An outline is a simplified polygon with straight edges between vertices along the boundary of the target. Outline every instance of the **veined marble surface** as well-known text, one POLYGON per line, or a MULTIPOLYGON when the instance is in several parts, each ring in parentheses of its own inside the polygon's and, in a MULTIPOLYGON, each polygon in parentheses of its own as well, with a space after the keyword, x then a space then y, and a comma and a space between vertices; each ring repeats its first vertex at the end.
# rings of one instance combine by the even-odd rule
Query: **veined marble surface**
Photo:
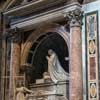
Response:
MULTIPOLYGON (((86 41, 85 34, 85 15, 83 18, 82 34, 82 51, 83 57, 82 55, 83 63, 83 78, 84 92, 84 97, 83 95, 84 99, 82 100, 86 100, 86 51, 85 47, 86 49, 85 44, 86 44, 85 41, 86 43, 85 39, 86 41)), ((97 0, 97 1, 83 5, 82 8, 84 12, 84 16, 86 13, 92 13, 90 12, 98 11, 98 22, 99 20, 98 25, 98 33, 100 38, 100 31, 99 33, 100 25, 99 26, 100 21, 99 18, 100 20, 100 0, 97 0)), ((100 42, 99 44, 99 50, 100 48, 100 42)), ((99 53, 99 59, 100 57, 100 51, 99 53)), ((100 65, 100 60, 99 63, 100 65)), ((100 40, 100 39, 99 38, 99 40, 100 40)), ((100 72, 100 71, 99 70, 99 72, 100 72)))

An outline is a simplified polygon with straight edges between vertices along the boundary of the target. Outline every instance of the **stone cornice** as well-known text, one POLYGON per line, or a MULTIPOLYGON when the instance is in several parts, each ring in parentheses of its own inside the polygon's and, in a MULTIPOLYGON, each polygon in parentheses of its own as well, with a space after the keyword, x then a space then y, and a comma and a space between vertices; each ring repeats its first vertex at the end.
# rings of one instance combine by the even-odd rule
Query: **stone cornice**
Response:
POLYGON ((66 5, 62 7, 52 10, 46 12, 31 16, 31 17, 21 19, 20 21, 20 19, 11 23, 11 28, 17 27, 20 28, 24 29, 23 28, 25 29, 29 28, 33 27, 31 28, 36 27, 37 27, 37 25, 45 21, 51 21, 51 22, 55 21, 64 20, 64 14, 70 11, 72 11, 76 9, 81 9, 81 7, 78 3, 74 3, 72 4, 66 5))
POLYGON ((40 11, 42 8, 46 8, 50 7, 63 3, 68 2, 65 0, 38 0, 34 2, 27 2, 27 4, 23 4, 21 5, 20 3, 20 5, 7 10, 3 13, 6 15, 14 16, 18 16, 21 15, 19 16, 31 13, 35 11, 36 13, 36 11, 40 11))

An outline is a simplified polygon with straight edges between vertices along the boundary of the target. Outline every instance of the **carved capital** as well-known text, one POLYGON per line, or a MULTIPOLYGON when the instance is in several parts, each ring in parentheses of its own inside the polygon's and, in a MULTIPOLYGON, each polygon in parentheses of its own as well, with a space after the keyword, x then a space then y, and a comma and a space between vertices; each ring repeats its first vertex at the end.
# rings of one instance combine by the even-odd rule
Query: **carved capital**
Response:
POLYGON ((79 9, 77 9, 66 13, 65 16, 70 25, 70 27, 81 27, 82 23, 83 13, 83 11, 79 9))
POLYGON ((8 33, 7 37, 11 39, 12 41, 13 39, 13 43, 14 42, 20 43, 21 41, 21 35, 19 30, 16 26, 16 28, 12 29, 9 30, 8 33))

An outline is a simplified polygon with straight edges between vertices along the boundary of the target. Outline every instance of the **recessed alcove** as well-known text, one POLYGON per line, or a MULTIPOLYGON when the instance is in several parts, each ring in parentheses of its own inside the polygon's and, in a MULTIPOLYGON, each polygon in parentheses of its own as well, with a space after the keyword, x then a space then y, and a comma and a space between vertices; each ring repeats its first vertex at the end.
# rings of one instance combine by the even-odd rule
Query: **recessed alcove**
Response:
POLYGON ((28 83, 33 83, 37 80, 35 79, 39 79, 43 78, 43 73, 46 71, 48 71, 48 65, 46 57, 48 54, 48 50, 51 49, 55 51, 58 56, 60 62, 65 71, 69 73, 69 60, 65 60, 66 57, 69 57, 69 54, 68 47, 65 41, 62 36, 61 36, 57 33, 53 32, 49 32, 45 34, 40 36, 33 44, 30 50, 29 49, 29 53, 27 58, 27 62, 30 66, 31 64, 31 67, 28 67, 26 71, 26 76, 28 77, 25 77, 29 79, 27 79, 28 81, 28 83))

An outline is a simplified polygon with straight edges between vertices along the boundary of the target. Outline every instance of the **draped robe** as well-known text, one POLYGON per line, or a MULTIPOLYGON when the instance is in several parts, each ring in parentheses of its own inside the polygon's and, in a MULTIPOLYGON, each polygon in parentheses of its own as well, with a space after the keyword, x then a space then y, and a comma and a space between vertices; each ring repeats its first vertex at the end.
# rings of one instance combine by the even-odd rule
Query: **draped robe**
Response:
POLYGON ((51 78, 55 84, 56 83, 59 81, 62 81, 69 80, 69 74, 66 72, 65 71, 62 67, 57 56, 55 52, 53 50, 53 53, 49 56, 47 57, 48 63, 48 71, 50 74, 51 78))

